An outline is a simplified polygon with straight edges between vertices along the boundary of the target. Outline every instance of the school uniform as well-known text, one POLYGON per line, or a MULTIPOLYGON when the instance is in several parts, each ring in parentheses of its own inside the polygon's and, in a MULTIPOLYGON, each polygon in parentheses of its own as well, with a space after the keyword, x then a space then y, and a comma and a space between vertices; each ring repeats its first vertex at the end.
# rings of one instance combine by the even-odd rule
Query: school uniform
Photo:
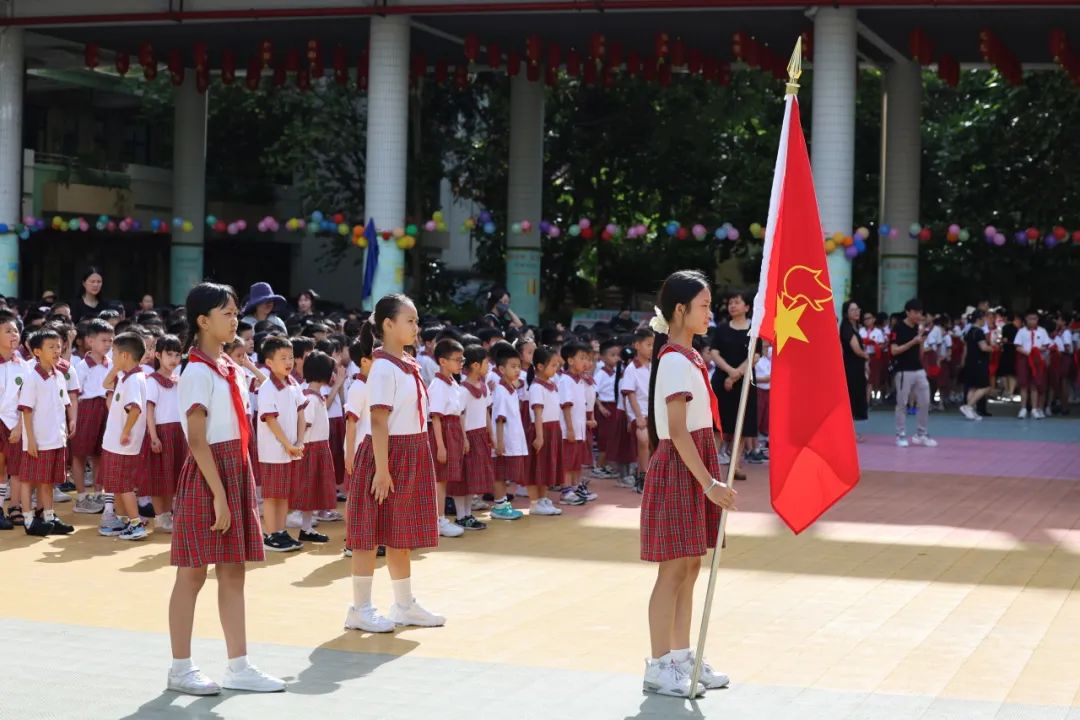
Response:
POLYGON ((454 379, 437 372, 428 387, 430 418, 439 418, 446 455, 446 463, 438 461, 436 431, 434 423, 429 424, 430 450, 433 458, 437 482, 444 482, 457 488, 461 487, 464 477, 464 442, 465 438, 462 415, 464 411, 464 391, 454 379))
MULTIPOLYGON (((1049 371, 1051 387, 1057 388, 1061 382, 1068 379, 1071 372, 1074 348, 1074 337, 1071 331, 1066 328, 1060 331, 1055 331, 1051 337, 1049 371)), ((1061 401, 1065 404, 1067 398, 1061 401)))
POLYGON ((589 422, 595 421, 596 417, 595 410, 597 396, 595 382, 592 376, 587 374, 580 377, 580 381, 583 387, 585 398, 586 425, 585 430, 585 441, 582 450, 582 467, 592 467, 594 463, 593 450, 596 439, 596 428, 589 426, 589 422))
POLYGON ((20 413, 18 407, 21 388, 24 383, 27 366, 16 352, 9 361, 0 357, 0 453, 5 457, 7 474, 18 477, 22 452, 21 443, 10 442, 10 436, 20 419, 20 413))
POLYGON ((419 354, 417 360, 421 368, 421 376, 425 386, 430 387, 437 373, 439 373, 439 367, 438 363, 432 356, 425 352, 419 354))
POLYGON ((331 424, 323 394, 310 390, 305 390, 306 404, 303 409, 306 428, 303 457, 295 464, 300 470, 295 474, 289 501, 289 508, 302 511, 335 509, 337 500, 336 487, 336 475, 331 447, 331 424))
MULTIPOLYGON (((757 392, 757 401, 758 433, 765 436, 769 436, 769 400, 770 380, 757 380, 756 384, 757 392)), ((754 369, 755 378, 770 378, 772 361, 771 347, 769 352, 761 356, 755 364, 754 369)))
POLYGON ((562 457, 562 409, 558 390, 555 383, 535 378, 529 390, 529 402, 534 414, 537 407, 541 408, 542 427, 535 430, 543 433, 544 443, 539 452, 531 448, 534 471, 524 484, 548 487, 562 484, 564 472, 562 457))
POLYGON ((264 559, 263 537, 256 502, 255 486, 247 446, 252 440, 251 428, 247 421, 248 393, 241 368, 225 355, 212 359, 195 347, 178 384, 180 420, 185 437, 190 445, 188 418, 193 411, 205 411, 206 440, 225 491, 231 518, 230 529, 223 533, 210 530, 214 520, 213 495, 194 458, 189 453, 181 469, 173 505, 174 529, 171 540, 170 564, 182 567, 202 567, 210 564, 260 561, 264 559))
POLYGON ((887 372, 887 363, 888 349, 885 334, 880 328, 876 327, 869 330, 865 327, 860 327, 859 334, 867 353, 870 357, 869 364, 869 378, 872 385, 881 386, 885 384, 887 372))
POLYGON ((132 371, 118 373, 116 387, 110 406, 102 442, 101 473, 105 492, 117 494, 140 491, 145 492, 146 475, 146 468, 142 452, 146 429, 146 402, 147 392, 145 376, 140 367, 132 371), (130 412, 138 412, 126 445, 121 441, 123 430, 130 412))
POLYGON ((453 496, 492 493, 495 476, 495 468, 489 422, 489 410, 492 405, 493 394, 489 389, 486 383, 479 388, 466 381, 461 384, 463 390, 464 408, 463 425, 469 444, 469 450, 464 456, 462 481, 458 483, 448 483, 447 494, 453 496))
POLYGON ((692 475, 671 441, 668 423, 667 404, 678 397, 686 399, 686 423, 696 449, 713 478, 721 478, 713 427, 718 420, 717 405, 710 386, 704 361, 695 350, 670 343, 661 350, 658 362, 656 385, 655 423, 659 442, 646 474, 641 509, 641 559, 654 562, 704 555, 707 548, 715 547, 721 514, 720 508, 706 498, 701 486, 692 475))
POLYGON ((524 485, 528 483, 530 449, 521 415, 521 404, 518 399, 518 389, 503 380, 496 386, 493 399, 492 414, 496 426, 503 425, 503 453, 496 457, 496 473, 500 480, 524 485))
MULTIPOLYGON (((243 380, 248 390, 247 398, 249 398, 247 415, 251 433, 251 441, 249 445, 249 455, 252 472, 257 486, 261 486, 259 467, 257 434, 258 426, 258 385, 254 374, 243 368, 239 368, 243 375, 243 380)), ((270 372, 263 366, 257 366, 267 376, 270 372)))
POLYGON ((276 419, 287 441, 294 446, 297 442, 297 429, 299 416, 307 401, 299 384, 291 376, 282 381, 272 374, 258 390, 259 404, 257 438, 260 476, 264 499, 288 500, 293 492, 293 486, 299 479, 300 464, 286 452, 285 448, 270 429, 266 421, 272 417, 276 419))
POLYGON ((75 435, 71 440, 71 453, 75 458, 100 457, 108 410, 106 399, 107 392, 103 384, 111 366, 111 362, 107 356, 100 363, 88 354, 75 365, 80 388, 79 409, 75 435))
POLYGON ((399 549, 431 548, 438 545, 435 473, 427 432, 427 393, 421 377, 419 364, 407 354, 399 359, 380 349, 373 354, 373 362, 366 386, 369 410, 388 410, 388 470, 395 488, 380 505, 371 492, 376 467, 370 434, 364 438, 353 473, 349 480, 346 545, 356 551, 371 551, 379 545, 399 549))
POLYGON ((501 376, 493 363, 485 377, 485 383, 489 393, 493 398, 494 389, 501 380, 501 376))
POLYGON ((1026 389, 1034 389, 1042 394, 1046 390, 1048 377, 1047 369, 1051 339, 1045 329, 1040 326, 1032 330, 1025 326, 1017 331, 1014 343, 1017 348, 1016 370, 1017 380, 1020 387, 1026 389))
POLYGON ((146 385, 147 395, 147 406, 153 406, 155 413, 155 431, 161 444, 161 453, 150 452, 148 457, 147 494, 153 496, 170 496, 175 494, 177 481, 182 467, 188 453, 188 447, 181 422, 178 378, 174 376, 168 377, 159 372, 155 372, 148 376, 146 385))
POLYGON ((19 465, 20 480, 25 483, 36 484, 62 484, 66 476, 66 450, 67 438, 66 411, 70 402, 62 375, 54 368, 46 372, 39 363, 35 363, 22 374, 16 377, 16 382, 21 384, 17 408, 21 414, 32 410, 32 425, 37 448, 37 458, 28 455, 28 437, 26 431, 22 433, 22 455, 19 465))
MULTIPOLYGON (((344 455, 345 421, 342 397, 344 387, 335 395, 327 411, 329 432, 328 445, 333 465, 335 485, 341 485, 344 480, 344 455)), ((333 388, 328 385, 323 385, 321 399, 329 397, 333 388)), ((335 503, 329 507, 336 505, 336 492, 335 495, 335 503)))
POLYGON ((629 449, 630 462, 635 462, 638 456, 637 452, 638 448, 636 430, 637 415, 628 396, 634 394, 643 419, 647 421, 649 410, 649 383, 651 368, 651 363, 640 363, 636 358, 624 368, 619 390, 625 404, 627 419, 627 425, 625 442, 629 449))
POLYGON ((585 425, 586 419, 584 386, 580 378, 561 371, 555 378, 559 393, 560 409, 570 408, 571 426, 567 425, 564 413, 560 413, 560 420, 563 437, 562 446, 562 463, 564 472, 576 472, 583 466, 585 454, 585 425), (574 440, 570 439, 572 429, 574 440))
MULTIPOLYGON (((65 381, 69 397, 71 404, 77 407, 78 399, 81 393, 77 370, 69 360, 62 358, 57 361, 56 366, 57 370, 61 373, 65 381)), ((65 450, 67 461, 70 464, 71 453, 70 438, 65 450)), ((78 418, 76 413, 76 430, 78 418)))
POLYGON ((600 406, 607 411, 607 415, 597 410, 596 416, 597 426, 597 445, 599 452, 604 454, 606 459, 610 462, 618 462, 612 457, 618 445, 618 434, 625 425, 625 415, 619 408, 616 402, 615 389, 616 373, 614 369, 609 370, 605 365, 599 365, 595 371, 593 376, 597 401, 600 406))
POLYGON ((344 411, 346 419, 353 419, 356 423, 356 446, 354 462, 358 456, 361 444, 370 434, 370 415, 367 394, 367 376, 358 372, 354 374, 347 393, 344 411))

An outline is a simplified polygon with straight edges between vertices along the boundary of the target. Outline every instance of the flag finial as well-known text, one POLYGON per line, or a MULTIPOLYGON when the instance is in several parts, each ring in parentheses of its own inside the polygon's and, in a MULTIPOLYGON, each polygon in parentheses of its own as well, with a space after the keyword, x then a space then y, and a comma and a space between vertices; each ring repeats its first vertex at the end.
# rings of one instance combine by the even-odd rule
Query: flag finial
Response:
POLYGON ((788 77, 788 81, 786 85, 786 95, 797 95, 800 86, 798 81, 802 73, 802 40, 801 35, 797 40, 794 50, 787 66, 788 77))

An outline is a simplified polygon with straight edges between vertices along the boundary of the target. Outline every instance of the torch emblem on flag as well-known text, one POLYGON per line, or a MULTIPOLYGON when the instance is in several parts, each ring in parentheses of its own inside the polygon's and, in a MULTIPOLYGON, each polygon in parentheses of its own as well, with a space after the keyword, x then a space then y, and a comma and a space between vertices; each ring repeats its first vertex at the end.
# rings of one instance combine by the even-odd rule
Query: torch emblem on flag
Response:
POLYGON ((793 265, 785 274, 781 291, 777 300, 774 324, 777 355, 781 352, 789 339, 809 342, 798 322, 807 308, 817 312, 823 312, 833 297, 831 289, 821 278, 823 271, 804 265, 793 265))

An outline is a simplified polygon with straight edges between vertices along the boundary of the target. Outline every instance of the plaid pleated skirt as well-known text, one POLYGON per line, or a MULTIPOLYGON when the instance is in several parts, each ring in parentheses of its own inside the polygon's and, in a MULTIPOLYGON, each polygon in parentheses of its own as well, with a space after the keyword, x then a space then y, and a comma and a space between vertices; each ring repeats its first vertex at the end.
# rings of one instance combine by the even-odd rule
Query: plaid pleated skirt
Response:
POLYGON ((67 465, 66 449, 62 447, 57 449, 47 450, 38 450, 37 457, 33 457, 24 451, 21 456, 19 478, 21 482, 32 484, 46 484, 59 485, 65 481, 67 465))
POLYGON ((175 494, 179 474, 188 454, 188 448, 181 424, 177 422, 157 425, 157 433, 162 445, 161 453, 149 452, 147 458, 148 467, 146 489, 144 494, 154 496, 170 496, 175 494))
POLYGON ((81 399, 78 404, 78 421, 76 425, 76 431, 70 442, 71 453, 72 457, 100 457, 102 450, 102 441, 108 413, 105 397, 81 399))
POLYGON ((533 471, 527 480, 525 485, 535 485, 543 487, 549 487, 563 482, 562 441, 562 431, 559 421, 544 422, 542 428, 544 444, 538 453, 534 447, 531 452, 533 459, 533 471))
POLYGON ((612 455, 618 447, 618 437, 616 433, 621 429, 619 423, 620 415, 625 423, 625 415, 619 410, 614 402, 601 402, 600 404, 608 413, 607 417, 598 410, 594 415, 597 422, 596 435, 598 451, 605 454, 605 458, 610 461, 612 455))
POLYGON ((146 459, 141 450, 138 454, 130 455, 125 455, 103 450, 101 454, 100 470, 102 486, 105 492, 117 494, 140 491, 140 483, 144 482, 147 474, 146 459))
POLYGON ((521 456, 504 456, 496 457, 496 467, 497 479, 522 485, 528 484, 529 472, 529 456, 525 455, 521 456))
POLYGON ((584 459, 588 451, 585 441, 578 441, 562 440, 562 452, 563 456, 562 463, 564 473, 580 471, 584 464, 584 459))
POLYGON ((494 457, 490 434, 486 428, 480 428, 466 433, 470 445, 469 452, 464 455, 464 476, 460 482, 447 484, 447 494, 451 496, 459 496, 467 494, 483 494, 492 492, 495 475, 494 457))
MULTIPOLYGON (((346 426, 344 417, 329 418, 329 445, 334 471, 334 485, 341 485, 344 481, 344 449, 346 426)), ((335 504, 327 507, 332 508, 337 504, 335 499, 335 504)))
MULTIPOLYGON (((640 538, 642 561, 661 562, 679 558, 705 555, 706 549, 715 547, 718 533, 721 509, 706 498, 700 485, 690 472, 670 440, 661 440, 651 459, 646 476, 641 508, 640 538)), ((718 456, 712 428, 705 428, 691 433, 694 444, 713 478, 721 478, 718 456)))
POLYGON ((0 422, 0 452, 4 457, 6 461, 6 471, 8 475, 17 476, 20 474, 20 469, 21 459, 23 454, 21 441, 12 443, 9 438, 11 432, 3 422, 0 422))
POLYGON ((299 472, 295 474, 289 501, 290 509, 305 511, 330 510, 337 506, 335 472, 330 444, 328 440, 305 443, 303 458, 295 464, 299 465, 299 472))
POLYGON ((258 443, 257 442, 257 420, 253 415, 250 419, 252 428, 248 450, 250 465, 256 486, 262 486, 259 470, 258 443))
POLYGON ((440 416, 444 444, 446 448, 447 460, 444 464, 438 461, 434 422, 429 424, 429 432, 430 450, 434 463, 437 482, 453 483, 456 487, 460 485, 463 478, 464 464, 464 433, 460 416, 440 416))
POLYGON ((173 508, 174 518, 174 529, 171 540, 171 564, 180 567, 203 567, 211 564, 252 562, 264 560, 263 536, 256 501, 254 481, 239 439, 211 445, 210 449, 225 491, 231 518, 231 526, 224 534, 210 530, 215 521, 212 493, 193 457, 189 453, 180 472, 173 508))
POLYGON ((258 465, 264 499, 276 499, 287 500, 291 498, 294 486, 298 481, 300 464, 297 460, 284 463, 272 463, 260 462, 258 465))
POLYGON ((358 459, 348 483, 346 546, 357 551, 371 551, 380 545, 398 549, 430 548, 438 545, 435 474, 427 433, 389 436, 388 467, 395 488, 380 505, 371 493, 375 467, 371 436, 366 437, 358 453, 358 459))

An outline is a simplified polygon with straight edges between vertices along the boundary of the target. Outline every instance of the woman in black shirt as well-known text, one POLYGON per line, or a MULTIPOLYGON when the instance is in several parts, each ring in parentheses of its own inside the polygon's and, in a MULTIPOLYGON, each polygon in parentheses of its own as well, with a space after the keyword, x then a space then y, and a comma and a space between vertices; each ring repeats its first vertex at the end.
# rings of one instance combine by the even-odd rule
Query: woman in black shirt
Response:
MULTIPOLYGON (((714 392, 717 396, 723 433, 727 441, 734 436, 743 381, 750 375, 752 383, 752 369, 760 351, 759 346, 754 357, 748 358, 749 331, 751 323, 749 317, 751 298, 747 293, 736 293, 729 298, 727 307, 730 321, 714 328, 711 341, 712 356, 717 368, 711 379, 714 392)), ((757 402, 748 400, 744 417, 742 438, 746 454, 746 461, 754 465, 765 461, 764 455, 757 447, 757 402)), ((731 447, 731 462, 738 464, 741 449, 731 447)), ((745 474, 737 470, 735 474, 736 479, 745 480, 745 474)))
POLYGON ((975 310, 970 316, 970 327, 964 337, 966 349, 963 379, 967 387, 966 404, 960 407, 961 413, 970 420, 981 421, 982 417, 975 410, 976 403, 990 391, 990 377, 989 370, 992 347, 988 341, 985 326, 985 316, 982 310, 975 310))
POLYGON ((103 284, 103 277, 101 271, 96 267, 90 266, 84 273, 81 279, 81 283, 79 297, 70 305, 73 323, 77 323, 84 319, 96 317, 101 310, 105 309, 102 305, 101 292, 103 284))
MULTIPOLYGON (((849 300, 843 305, 839 331, 843 354, 843 360, 850 404, 853 420, 859 421, 868 420, 867 385, 867 364, 869 359, 858 331, 858 325, 861 314, 861 310, 855 301, 849 300)), ((861 441, 861 433, 858 437, 861 441)))

